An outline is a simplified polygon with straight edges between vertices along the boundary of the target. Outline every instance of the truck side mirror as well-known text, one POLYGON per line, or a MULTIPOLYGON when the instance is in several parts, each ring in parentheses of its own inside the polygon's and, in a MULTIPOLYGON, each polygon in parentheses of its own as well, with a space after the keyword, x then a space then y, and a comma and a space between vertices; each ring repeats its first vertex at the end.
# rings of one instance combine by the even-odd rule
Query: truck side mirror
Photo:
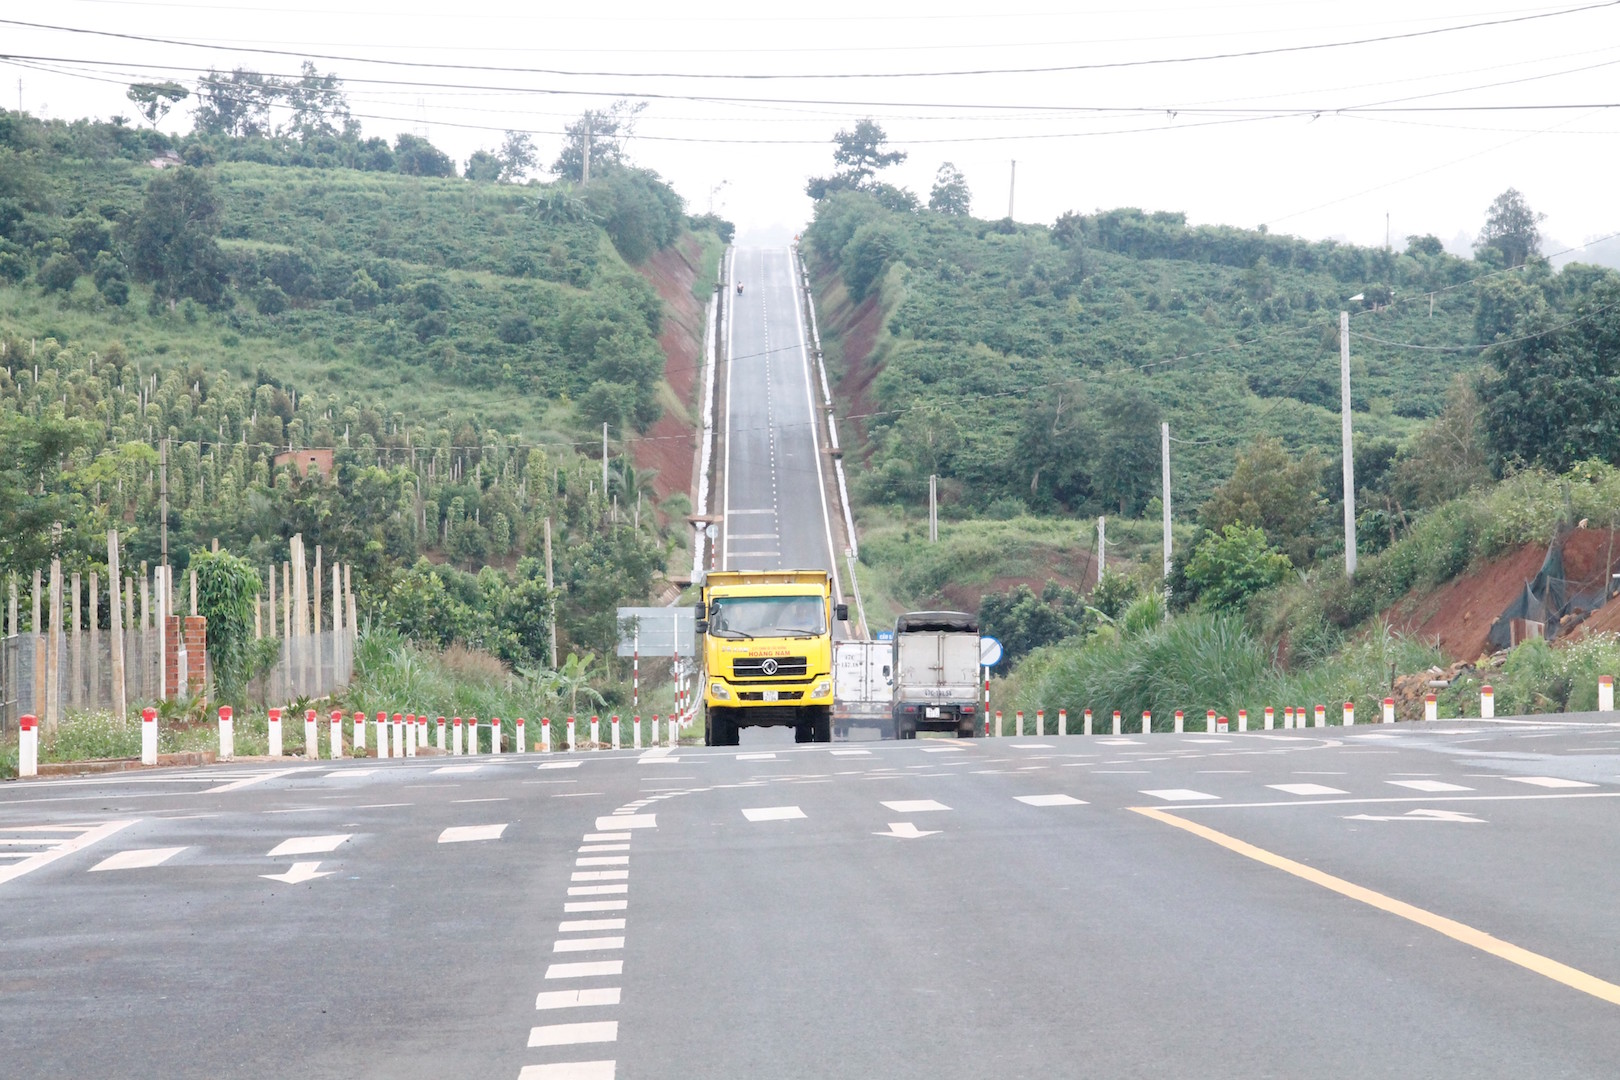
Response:
POLYGON ((695 619, 694 628, 697 635, 705 635, 708 631, 708 619, 695 619))
POLYGON ((849 617, 849 611, 847 603, 840 603, 835 606, 835 621, 847 621, 849 617))

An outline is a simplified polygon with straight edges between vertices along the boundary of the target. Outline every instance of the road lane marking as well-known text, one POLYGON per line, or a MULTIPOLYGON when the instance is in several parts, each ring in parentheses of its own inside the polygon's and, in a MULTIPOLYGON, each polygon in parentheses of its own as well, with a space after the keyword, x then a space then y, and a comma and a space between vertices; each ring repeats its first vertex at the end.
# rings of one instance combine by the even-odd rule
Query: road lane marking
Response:
POLYGON ((561 938, 551 946, 551 952, 599 952, 606 949, 624 949, 624 937, 593 937, 591 938, 561 938))
POLYGON ((1620 986, 1505 941, 1467 925, 1323 872, 1157 807, 1131 807, 1131 811, 1175 827, 1258 862, 1357 901, 1412 922, 1532 972, 1612 1004, 1620 1005, 1620 986))
POLYGON ((607 900, 605 901, 593 901, 565 902, 564 907, 564 913, 580 913, 604 911, 622 911, 627 909, 627 900, 607 900))
POLYGON ((334 835, 311 836, 289 838, 268 852, 266 857, 272 858, 288 856, 329 853, 351 838, 352 834, 332 834, 334 835))
MULTIPOLYGON (((41 842, 50 842, 54 845, 48 850, 31 854, 21 862, 0 868, 0 885, 14 879, 100 841, 127 827, 136 823, 138 819, 102 823, 98 825, 46 826, 38 827, 38 831, 62 831, 83 830, 76 836, 41 842)), ((7 831, 37 831, 27 828, 7 831)))
POLYGON ((570 761, 548 762, 537 765, 536 768, 541 770, 560 769, 576 768, 581 765, 581 761, 577 760, 570 761))
POLYGON ((631 839, 631 834, 626 832, 597 833, 597 832, 584 834, 582 840, 587 843, 618 841, 627 841, 631 839))
POLYGON ((1078 805, 1086 805, 1086 802, 1065 794, 1050 794, 1046 795, 1035 795, 1015 796, 1016 801, 1033 806, 1042 807, 1078 805))
POLYGON ((624 930, 627 921, 623 918, 611 919, 569 920, 562 921, 559 925, 559 933, 580 932, 595 932, 613 930, 624 930))
POLYGON ((628 889, 627 884, 616 884, 615 885, 573 886, 568 888, 567 892, 569 896, 618 894, 627 893, 628 889))
POLYGON ((112 855, 90 868, 90 872, 147 868, 158 866, 182 851, 186 850, 185 846, 172 848, 131 849, 112 855))
POLYGON ((1010 749, 1046 749, 1055 748, 1053 744, 1031 743, 1033 744, 1010 744, 1010 749))
POLYGON ((615 843, 611 844, 584 844, 576 850, 581 853, 590 853, 624 851, 629 850, 630 845, 626 843, 615 843))
POLYGON ((1144 790, 1139 793, 1158 798, 1167 801, 1186 801, 1213 800, 1219 797, 1190 789, 1157 789, 1155 790, 1144 790))
POLYGON ((451 800, 451 804, 478 803, 500 801, 510 801, 509 797, 484 797, 482 798, 475 798, 451 800))
POLYGON ((603 816, 597 818, 595 824, 596 829, 600 831, 636 829, 643 828, 656 828, 656 814, 638 814, 637 815, 603 816))
POLYGON ((913 813, 950 810, 948 806, 933 800, 900 800, 896 801, 883 801, 882 805, 898 813, 913 813))
POLYGON ((776 807, 746 808, 741 811, 747 820, 751 822, 759 822, 798 819, 804 819, 806 816, 798 806, 780 806, 776 807))
POLYGON ((619 880, 628 879, 628 869, 623 870, 587 871, 574 872, 571 877, 571 881, 588 881, 619 880))
POLYGON ((952 745, 944 746, 926 746, 918 748, 923 752, 931 753, 952 752, 965 752, 965 748, 952 745))
POLYGON ((508 823, 450 827, 442 831, 437 842, 442 844, 500 839, 508 823))
POLYGON ((535 1008, 539 1010, 595 1006, 618 1005, 621 999, 621 988, 584 989, 540 992, 537 996, 535 1008))
POLYGON ((576 859, 575 866, 623 866, 629 863, 629 855, 604 855, 602 856, 584 856, 576 859))
POLYGON ((1414 809, 1401 816, 1379 816, 1363 814, 1346 816, 1345 820, 1358 820, 1382 822, 1409 821, 1436 821, 1456 823, 1487 823, 1482 819, 1464 812, 1430 809, 1414 809))
POLYGON ((1393 780, 1385 782, 1393 785, 1430 793, 1471 791, 1473 788, 1434 780, 1393 780))
POLYGON ((614 1021, 587 1022, 538 1026, 531 1029, 528 1047, 569 1045, 588 1043, 613 1042, 617 1040, 618 1022, 614 1021))
POLYGON ((447 775, 466 774, 478 771, 483 766, 479 765, 448 765, 432 769, 430 775, 447 775))
POLYGON ((833 749, 828 752, 834 756, 870 756, 872 751, 863 749, 833 749))
POLYGON ((1531 776, 1533 777, 1505 776, 1501 778, 1513 782, 1549 788, 1591 788, 1599 786, 1591 783, 1557 777, 1531 776))
POLYGON ((527 1066, 520 1071, 519 1080, 615 1080, 616 1064, 613 1060, 574 1062, 527 1066))
POLYGON ((742 761, 774 760, 778 758, 774 752, 763 752, 761 753, 740 753, 735 756, 735 760, 742 761))
POLYGON ((553 963, 547 969, 544 979, 584 978, 611 975, 622 975, 623 960, 565 963, 553 963))
POLYGON ((1309 783, 1294 783, 1292 784, 1271 784, 1266 786, 1272 789, 1299 796, 1309 796, 1344 795, 1349 793, 1343 790, 1319 784, 1309 783))

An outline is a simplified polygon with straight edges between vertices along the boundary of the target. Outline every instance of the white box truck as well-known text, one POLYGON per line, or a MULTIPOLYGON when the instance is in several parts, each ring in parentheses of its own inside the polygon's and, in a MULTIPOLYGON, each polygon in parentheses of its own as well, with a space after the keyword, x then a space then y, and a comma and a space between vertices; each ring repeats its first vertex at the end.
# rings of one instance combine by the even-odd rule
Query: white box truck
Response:
POLYGON ((834 643, 834 698, 832 720, 835 737, 847 738, 851 727, 878 728, 881 737, 894 737, 891 678, 892 646, 889 641, 863 640, 845 640, 834 643))
POLYGON ((892 712, 897 738, 914 739, 918 730, 955 731, 960 738, 976 736, 980 721, 978 704, 980 637, 975 617, 966 613, 947 610, 905 613, 897 618, 892 645, 893 692, 892 712))

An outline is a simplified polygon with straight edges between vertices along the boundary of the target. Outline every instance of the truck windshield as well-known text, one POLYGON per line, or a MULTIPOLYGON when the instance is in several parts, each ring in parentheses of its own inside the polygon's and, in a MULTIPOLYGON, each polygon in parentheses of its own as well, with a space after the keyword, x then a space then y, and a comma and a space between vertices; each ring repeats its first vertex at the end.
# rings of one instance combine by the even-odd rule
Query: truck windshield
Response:
POLYGON ((709 623, 709 633, 722 637, 746 638, 820 636, 827 632, 824 602, 817 596, 783 596, 779 597, 733 597, 716 599, 709 623))

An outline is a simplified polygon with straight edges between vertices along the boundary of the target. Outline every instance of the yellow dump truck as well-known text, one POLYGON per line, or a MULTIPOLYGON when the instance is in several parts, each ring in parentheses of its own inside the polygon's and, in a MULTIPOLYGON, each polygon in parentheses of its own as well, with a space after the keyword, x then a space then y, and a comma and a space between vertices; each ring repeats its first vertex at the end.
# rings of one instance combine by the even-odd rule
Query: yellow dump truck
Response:
POLYGON ((821 570, 743 571, 709 571, 703 582, 696 627, 703 640, 706 745, 737 745, 740 728, 752 726, 793 726, 797 742, 830 742, 833 700, 832 623, 847 620, 847 605, 833 604, 830 576, 821 570))

